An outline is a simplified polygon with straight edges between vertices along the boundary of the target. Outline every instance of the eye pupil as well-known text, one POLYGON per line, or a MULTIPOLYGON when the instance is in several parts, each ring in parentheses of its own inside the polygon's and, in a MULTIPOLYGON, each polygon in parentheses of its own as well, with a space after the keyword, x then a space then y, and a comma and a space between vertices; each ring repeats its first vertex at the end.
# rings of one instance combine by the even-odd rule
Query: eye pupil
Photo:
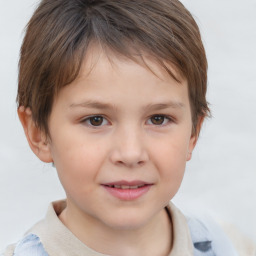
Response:
POLYGON ((100 126, 103 122, 103 117, 99 116, 93 116, 95 117, 91 117, 90 120, 91 125, 96 126, 100 126))
POLYGON ((151 118, 151 122, 156 125, 160 125, 164 123, 164 121, 165 117, 163 116, 154 116, 151 118))

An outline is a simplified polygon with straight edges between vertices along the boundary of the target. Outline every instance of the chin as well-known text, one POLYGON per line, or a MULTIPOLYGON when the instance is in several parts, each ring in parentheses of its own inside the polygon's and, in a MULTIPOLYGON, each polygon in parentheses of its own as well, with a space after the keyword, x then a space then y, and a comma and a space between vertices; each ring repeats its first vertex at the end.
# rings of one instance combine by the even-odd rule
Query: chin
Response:
POLYGON ((126 213, 119 215, 112 215, 110 219, 106 220, 105 223, 106 224, 113 229, 120 230, 128 230, 126 231, 140 229, 148 223, 149 223, 152 218, 153 217, 148 215, 150 214, 132 213, 131 213, 127 211, 126 213))

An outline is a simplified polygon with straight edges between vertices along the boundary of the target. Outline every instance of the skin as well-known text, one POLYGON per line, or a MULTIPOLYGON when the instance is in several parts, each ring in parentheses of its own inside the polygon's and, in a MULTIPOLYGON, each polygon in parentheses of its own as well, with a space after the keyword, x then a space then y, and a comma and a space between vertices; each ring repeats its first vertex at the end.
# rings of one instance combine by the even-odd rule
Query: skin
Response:
POLYGON ((166 255, 171 251, 172 243, 171 223, 164 208, 177 192, 181 184, 185 169, 186 161, 190 160, 198 136, 191 134, 192 129, 191 112, 188 94, 187 82, 184 78, 180 84, 147 57, 147 63, 154 73, 144 66, 125 59, 112 56, 110 63, 109 58, 97 48, 89 53, 76 80, 61 90, 55 99, 49 121, 50 138, 41 132, 33 123, 30 109, 20 108, 18 112, 31 148, 40 159, 45 162, 54 162, 61 182, 66 192, 67 198, 67 206, 58 218, 83 242, 91 248, 99 252, 112 255, 166 255), (132 181, 139 180, 151 185, 149 190, 140 197, 134 200, 122 200, 111 195, 103 185, 120 180, 132 181))

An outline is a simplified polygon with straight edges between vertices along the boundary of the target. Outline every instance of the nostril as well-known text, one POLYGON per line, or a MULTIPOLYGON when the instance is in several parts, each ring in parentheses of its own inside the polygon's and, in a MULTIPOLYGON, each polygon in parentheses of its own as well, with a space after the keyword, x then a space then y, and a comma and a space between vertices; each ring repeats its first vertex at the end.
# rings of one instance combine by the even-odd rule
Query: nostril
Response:
POLYGON ((121 161, 116 161, 116 164, 118 165, 122 165, 125 164, 121 161))
POLYGON ((115 164, 119 165, 123 165, 131 167, 140 166, 144 165, 145 163, 145 161, 131 162, 124 161, 118 160, 120 161, 116 161, 115 164))

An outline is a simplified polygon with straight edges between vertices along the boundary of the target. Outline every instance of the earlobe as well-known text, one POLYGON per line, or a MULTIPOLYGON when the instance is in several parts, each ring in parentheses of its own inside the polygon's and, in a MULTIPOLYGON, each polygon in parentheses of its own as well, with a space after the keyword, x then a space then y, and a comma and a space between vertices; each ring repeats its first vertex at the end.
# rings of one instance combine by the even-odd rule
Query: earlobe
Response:
POLYGON ((191 160, 192 156, 192 152, 188 152, 187 155, 186 161, 187 161, 191 160))
POLYGON ((199 135, 204 119, 204 117, 200 117, 198 120, 196 130, 192 133, 189 144, 187 156, 186 160, 188 161, 191 160, 192 156, 192 153, 195 147, 198 140, 199 135))
POLYGON ((35 125, 30 108, 26 108, 22 106, 18 108, 18 115, 22 125, 28 142, 31 149, 34 153, 41 161, 49 163, 49 162, 53 162, 53 160, 51 154, 49 140, 48 142, 47 137, 44 132, 43 132, 35 125))
POLYGON ((192 153, 194 149, 197 142, 198 136, 196 135, 192 135, 190 139, 188 150, 186 159, 187 161, 191 160, 192 156, 192 153))

